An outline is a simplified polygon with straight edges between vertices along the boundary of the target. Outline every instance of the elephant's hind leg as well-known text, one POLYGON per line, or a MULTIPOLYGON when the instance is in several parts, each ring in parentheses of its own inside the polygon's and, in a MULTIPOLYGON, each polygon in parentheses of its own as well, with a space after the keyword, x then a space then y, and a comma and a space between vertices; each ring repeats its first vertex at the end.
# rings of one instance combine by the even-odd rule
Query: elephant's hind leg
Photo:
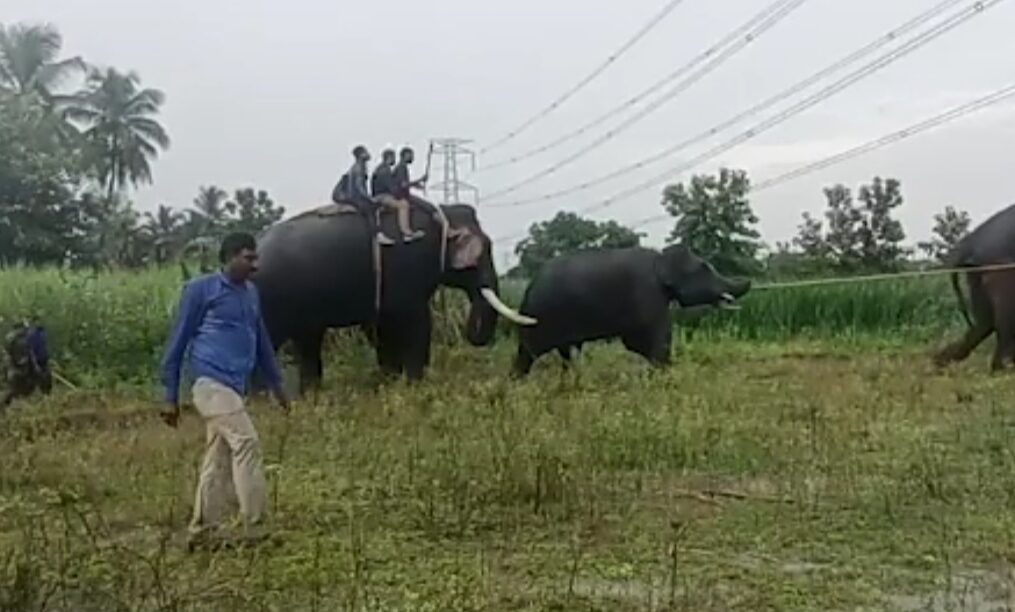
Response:
POLYGON ((301 395, 311 390, 319 390, 323 375, 322 352, 323 341, 325 330, 321 329, 306 330, 296 335, 292 338, 299 364, 299 386, 301 395))
POLYGON ((998 272, 987 275, 985 285, 991 298, 991 303, 994 316, 994 327, 996 331, 996 344, 991 363, 991 371, 1003 370, 1007 364, 1015 360, 1015 274, 1008 272, 998 272))
POLYGON ((995 329, 994 307, 981 278, 977 275, 970 275, 969 279, 970 287, 970 302, 973 325, 969 327, 961 338, 945 347, 935 355, 934 361, 937 366, 942 367, 951 362, 958 362, 967 358, 995 329))

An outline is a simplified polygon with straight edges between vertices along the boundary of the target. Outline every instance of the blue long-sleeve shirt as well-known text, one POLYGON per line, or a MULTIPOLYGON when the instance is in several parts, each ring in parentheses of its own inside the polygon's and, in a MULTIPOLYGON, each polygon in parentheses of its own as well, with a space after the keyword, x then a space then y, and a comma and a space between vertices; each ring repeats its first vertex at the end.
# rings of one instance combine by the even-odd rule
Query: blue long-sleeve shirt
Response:
POLYGON ((235 390, 241 396, 246 394, 249 378, 256 367, 265 375, 271 388, 278 396, 282 397, 282 378, 261 313, 260 299, 255 286, 250 281, 241 286, 231 282, 223 273, 219 272, 194 279, 186 285, 180 300, 178 316, 163 361, 162 368, 167 402, 177 403, 179 395, 180 369, 187 346, 191 346, 190 363, 194 377, 208 377, 235 390))

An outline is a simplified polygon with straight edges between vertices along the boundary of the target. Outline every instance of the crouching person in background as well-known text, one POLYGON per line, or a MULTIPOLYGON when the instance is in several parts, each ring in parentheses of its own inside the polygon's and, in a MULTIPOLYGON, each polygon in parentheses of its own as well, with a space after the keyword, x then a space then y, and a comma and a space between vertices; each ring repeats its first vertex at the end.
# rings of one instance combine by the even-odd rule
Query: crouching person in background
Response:
POLYGON ((180 414, 178 393, 181 363, 187 347, 191 346, 190 365, 195 381, 192 388, 193 404, 206 425, 206 450, 197 487, 192 518, 189 528, 188 549, 211 543, 226 543, 219 530, 231 488, 235 491, 243 521, 242 541, 251 542, 264 538, 261 528, 266 502, 266 489, 259 438, 245 406, 248 381, 256 368, 262 371, 286 414, 290 408, 282 386, 282 379, 262 317, 260 301, 256 288, 248 279, 257 269, 256 241, 250 234, 238 233, 225 237, 220 250, 221 270, 193 279, 184 288, 176 320, 163 362, 163 374, 167 406, 162 412, 162 419, 173 428, 177 426, 180 414))
POLYGON ((5 349, 7 356, 7 389, 0 401, 0 412, 16 399, 22 397, 27 397, 37 390, 49 395, 52 387, 52 375, 49 368, 49 357, 45 330, 37 319, 31 322, 23 321, 15 324, 5 338, 5 349))

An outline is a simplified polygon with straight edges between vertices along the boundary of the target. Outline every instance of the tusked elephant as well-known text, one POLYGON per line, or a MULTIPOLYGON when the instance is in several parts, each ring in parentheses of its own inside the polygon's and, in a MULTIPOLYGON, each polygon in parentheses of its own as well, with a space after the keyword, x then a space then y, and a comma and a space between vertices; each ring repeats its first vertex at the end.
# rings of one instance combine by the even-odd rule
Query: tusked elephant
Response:
MULTIPOLYGON (((962 291, 959 272, 951 273, 952 285, 968 327, 963 337, 948 345, 934 356, 934 363, 939 366, 963 360, 992 333, 996 333, 996 343, 990 367, 992 372, 1005 368, 1005 363, 1015 360, 1015 268, 964 273, 970 290, 968 307, 962 291)), ((958 242, 943 262, 948 268, 966 268, 1015 264, 1015 203, 988 218, 958 242)))
MULTIPOLYGON (((429 301, 440 284, 465 290, 471 302, 464 336, 473 346, 488 346, 494 339, 498 313, 518 323, 535 323, 507 307, 498 297, 498 281, 491 254, 490 241, 479 224, 475 210, 469 205, 441 206, 449 224, 443 270, 441 266, 442 226, 430 211, 420 206, 412 206, 412 227, 426 231, 423 238, 410 242, 374 247, 365 218, 348 205, 330 204, 298 215, 269 227, 259 238, 259 269, 252 279, 260 292, 265 322, 275 348, 292 340, 299 363, 301 393, 319 385, 323 372, 321 350, 326 329, 359 326, 374 333, 373 342, 379 365, 385 373, 404 375, 411 380, 420 380, 429 364, 432 320, 429 301), (379 311, 376 306, 375 248, 380 252, 382 270, 379 311)), ((393 215, 384 212, 379 220, 387 236, 399 236, 393 215)))
POLYGON ((707 262, 682 245, 673 245, 659 251, 641 247, 585 250, 560 256, 546 263, 527 287, 519 311, 537 320, 535 325, 519 329, 519 343, 512 374, 517 377, 525 376, 541 355, 556 349, 567 362, 574 347, 580 350, 584 342, 620 337, 626 349, 641 355, 657 366, 670 363, 672 326, 668 308, 673 300, 686 307, 710 305, 730 308, 735 307, 735 301, 749 291, 751 282, 726 279, 707 262))

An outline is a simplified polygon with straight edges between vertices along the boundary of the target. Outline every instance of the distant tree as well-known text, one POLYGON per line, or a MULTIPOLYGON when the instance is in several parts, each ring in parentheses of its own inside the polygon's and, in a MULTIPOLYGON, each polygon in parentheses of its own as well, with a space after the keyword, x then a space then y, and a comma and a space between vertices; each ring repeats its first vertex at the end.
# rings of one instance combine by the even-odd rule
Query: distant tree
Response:
POLYGON ((227 204, 228 192, 214 185, 199 188, 198 194, 193 201, 193 209, 188 212, 190 216, 186 224, 187 228, 186 232, 188 239, 216 236, 221 232, 227 222, 228 216, 227 204))
POLYGON ((62 60, 58 59, 62 44, 62 37, 56 28, 50 24, 17 24, 5 26, 0 23, 0 90, 17 95, 33 94, 38 96, 49 111, 65 98, 56 91, 63 80, 72 74, 86 70, 86 64, 78 57, 62 60))
POLYGON ((33 264, 59 263, 79 244, 84 210, 81 200, 87 190, 82 170, 84 163, 78 152, 62 146, 58 131, 46 118, 48 111, 32 96, 15 96, 9 93, 0 95, 0 262, 7 264, 22 262, 33 264))
POLYGON ((911 249, 902 246, 905 236, 902 223, 892 217, 892 211, 903 204, 900 181, 892 178, 884 180, 876 176, 870 184, 861 186, 858 199, 864 204, 863 211, 865 215, 861 231, 862 259, 865 267, 883 270, 897 269, 911 249))
POLYGON ((826 235, 827 251, 840 269, 859 269, 862 259, 864 214, 854 203, 850 189, 840 184, 832 187, 823 189, 827 203, 826 217, 828 224, 828 230, 826 235))
POLYGON ((947 206, 943 212, 934 215, 935 224, 932 230, 932 240, 918 243, 918 247, 930 257, 942 262, 949 253, 969 231, 971 220, 967 211, 958 211, 951 206, 947 206))
MULTIPOLYGON (((793 239, 792 244, 799 248, 804 256, 817 259, 825 259, 829 254, 829 246, 823 234, 823 223, 804 211, 802 224, 798 226, 798 235, 793 239)), ((780 252, 785 254, 791 252, 790 245, 781 245, 780 252)))
POLYGON ((285 208, 277 205, 265 190, 256 191, 250 187, 235 190, 234 199, 225 204, 225 209, 230 218, 227 222, 230 231, 241 231, 256 234, 280 220, 285 215, 285 208))
POLYGON ((747 197, 750 185, 745 171, 722 168, 716 176, 698 175, 692 177, 688 186, 682 183, 665 187, 663 206, 677 220, 668 242, 681 242, 712 263, 720 272, 741 274, 756 272, 759 266, 756 257, 761 246, 759 232, 755 229, 758 219, 753 212, 747 197))
POLYGON ((160 90, 140 87, 140 79, 135 72, 123 73, 109 67, 105 71, 92 70, 89 74, 86 90, 78 95, 66 111, 68 116, 84 125, 84 136, 91 148, 95 171, 111 199, 115 189, 123 189, 128 182, 134 186, 152 181, 151 161, 170 145, 170 139, 164 128, 155 118, 166 98, 160 90))
POLYGON ((613 221, 601 222, 583 218, 574 213, 561 211, 551 220, 531 225, 528 236, 516 245, 515 253, 521 259, 518 266, 509 275, 532 277, 544 263, 561 254, 591 248, 621 248, 639 245, 642 235, 613 221))
POLYGON ((184 214, 163 204, 158 206, 154 213, 150 212, 145 213, 145 222, 141 228, 150 240, 155 262, 159 264, 165 263, 173 252, 179 248, 180 234, 184 219, 184 214))
MULTIPOLYGON (((848 187, 838 184, 823 189, 826 200, 825 223, 821 222, 805 212, 793 243, 805 257, 828 264, 841 271, 874 270, 894 270, 901 266, 910 250, 902 246, 905 236, 901 223, 891 216, 892 211, 903 203, 900 184, 896 179, 883 180, 876 176, 870 184, 861 186, 859 196, 862 206, 856 204, 848 187)), ((810 268, 821 269, 821 264, 810 268)))

